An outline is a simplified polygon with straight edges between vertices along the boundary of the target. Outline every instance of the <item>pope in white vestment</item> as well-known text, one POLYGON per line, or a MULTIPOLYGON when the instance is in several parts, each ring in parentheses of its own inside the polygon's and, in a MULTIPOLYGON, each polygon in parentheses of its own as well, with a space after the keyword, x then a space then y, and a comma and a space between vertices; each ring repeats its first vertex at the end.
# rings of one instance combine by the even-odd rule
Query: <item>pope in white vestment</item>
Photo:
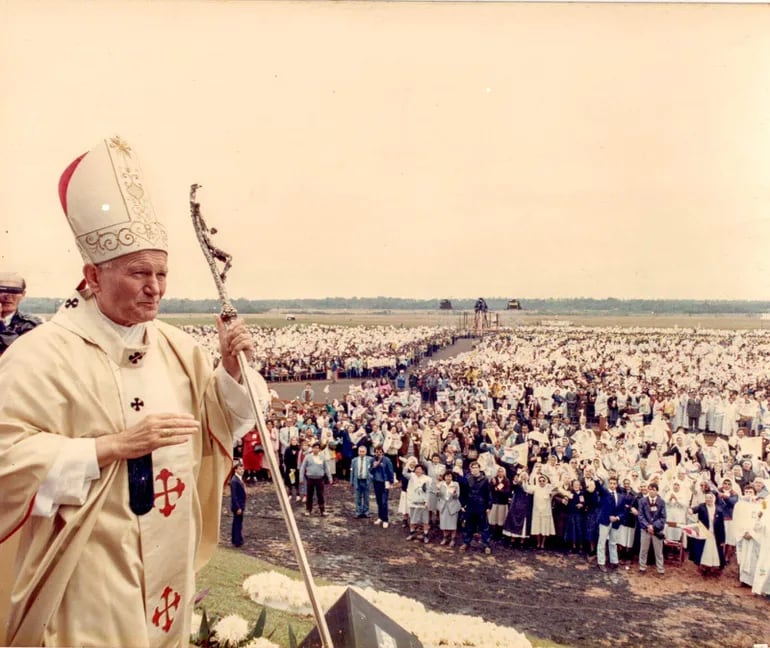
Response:
MULTIPOLYGON (((233 434, 243 434, 254 424, 247 393, 230 374, 235 352, 249 349, 244 326, 237 322, 229 329, 222 327, 223 364, 214 372, 209 354, 178 329, 154 320, 166 283, 165 231, 151 212, 130 147, 114 137, 76 161, 83 166, 70 174, 74 187, 65 185, 62 203, 86 262, 84 272, 92 289, 83 285, 66 300, 52 320, 20 339, 0 360, 0 531, 0 542, 21 533, 6 641, 11 645, 124 646, 187 646, 195 588, 193 572, 207 562, 218 540, 222 489, 232 467, 233 434), (152 480, 147 513, 138 513, 130 506, 128 461, 145 453, 139 443, 149 443, 150 470, 141 479, 152 480), (96 230, 80 218, 88 200, 105 214, 96 230), (98 188, 110 184, 110 172, 118 194, 105 197, 98 188), (145 313, 145 317, 118 317, 122 312, 145 313)), ((262 381, 260 399, 267 399, 266 387, 262 381)))

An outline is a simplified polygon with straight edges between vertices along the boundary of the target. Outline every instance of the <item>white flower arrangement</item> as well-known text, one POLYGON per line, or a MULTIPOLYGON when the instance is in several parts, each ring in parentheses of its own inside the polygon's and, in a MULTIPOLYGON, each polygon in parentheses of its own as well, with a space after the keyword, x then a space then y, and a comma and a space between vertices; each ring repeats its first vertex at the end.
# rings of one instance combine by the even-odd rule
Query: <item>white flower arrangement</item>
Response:
POLYGON ((281 648, 276 644, 263 637, 252 639, 252 640, 245 644, 243 648, 281 648))
POLYGON ((237 615, 228 615, 220 620, 214 625, 213 629, 218 639, 220 646, 224 648, 235 648, 246 638, 249 632, 248 621, 237 615))
MULTIPOLYGON (((408 631, 414 633, 427 648, 533 648, 525 636, 514 629, 487 622, 480 618, 463 615, 445 614, 429 611, 419 602, 393 593, 379 592, 371 588, 361 589, 355 588, 363 597, 401 625, 408 631)), ((243 582, 243 589, 258 604, 288 611, 295 614, 310 615, 312 610, 303 583, 273 571, 250 576, 243 582)), ((318 594, 322 608, 328 610, 344 592, 345 586, 325 586, 319 588, 318 594)))

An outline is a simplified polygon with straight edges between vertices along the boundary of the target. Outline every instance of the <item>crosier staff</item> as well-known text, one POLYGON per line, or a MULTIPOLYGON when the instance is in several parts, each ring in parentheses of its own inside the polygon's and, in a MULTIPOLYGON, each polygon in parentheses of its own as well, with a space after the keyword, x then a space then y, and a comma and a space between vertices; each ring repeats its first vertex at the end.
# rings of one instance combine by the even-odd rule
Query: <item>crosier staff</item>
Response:
MULTIPOLYGON (((244 385, 248 392, 260 436, 263 441, 264 454, 267 458, 275 489, 301 573, 303 577, 317 626, 324 648, 334 648, 326 620, 318 600, 317 592, 283 480, 279 478, 280 472, 277 458, 274 451, 256 392, 248 378, 246 357, 242 351, 238 355, 238 360, 244 385)), ((215 229, 209 230, 201 214, 200 204, 196 199, 196 194, 201 185, 192 184, 190 190, 190 208, 194 229, 213 276, 222 306, 220 315, 225 324, 237 318, 237 312, 230 302, 225 286, 226 275, 231 266, 232 257, 212 243, 210 236, 216 233, 215 229), (217 265, 217 260, 225 264, 221 273, 217 265)))

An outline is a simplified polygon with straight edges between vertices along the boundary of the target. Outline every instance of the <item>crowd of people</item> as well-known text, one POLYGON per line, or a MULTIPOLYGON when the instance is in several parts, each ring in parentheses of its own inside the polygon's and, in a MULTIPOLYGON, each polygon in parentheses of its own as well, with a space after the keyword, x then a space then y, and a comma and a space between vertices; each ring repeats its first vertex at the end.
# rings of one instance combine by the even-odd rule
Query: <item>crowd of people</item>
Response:
MULTIPOLYGON (((398 369, 409 367, 455 341, 457 331, 444 327, 407 327, 385 326, 361 327, 310 324, 275 328, 254 326, 249 327, 257 350, 256 369, 269 381, 376 378, 383 377, 393 378, 398 369)), ((181 327, 208 348, 216 360, 218 353, 215 326, 187 326, 181 327)))
POLYGON ((407 539, 457 546, 462 552, 474 547, 477 535, 483 552, 505 547, 572 552, 590 557, 602 571, 633 564, 643 573, 652 565, 663 575, 665 549, 685 550, 703 573, 719 574, 729 560, 739 561, 741 582, 760 594, 770 594, 770 518, 766 513, 770 481, 766 452, 770 435, 767 358, 770 336, 764 331, 751 332, 523 327, 477 340, 471 352, 413 367, 407 380, 363 379, 341 399, 290 404, 273 412, 268 423, 272 441, 284 461, 284 479, 296 501, 304 500, 307 514, 313 512, 306 466, 315 461, 313 494, 323 514, 323 483, 336 478, 354 483, 357 516, 369 517, 369 488, 374 490, 377 509, 373 522, 387 527, 395 510, 407 539))

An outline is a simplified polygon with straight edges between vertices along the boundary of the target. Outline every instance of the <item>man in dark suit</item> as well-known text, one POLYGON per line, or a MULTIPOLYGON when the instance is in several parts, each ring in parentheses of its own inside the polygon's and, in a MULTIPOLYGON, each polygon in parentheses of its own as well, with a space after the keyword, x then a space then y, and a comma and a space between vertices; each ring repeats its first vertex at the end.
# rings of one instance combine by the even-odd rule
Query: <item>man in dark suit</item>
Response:
POLYGON ((463 543, 460 547, 461 551, 467 551, 476 532, 480 532, 485 554, 491 554, 490 537, 490 528, 488 520, 488 513, 493 503, 489 481, 481 470, 478 461, 472 461, 469 466, 470 474, 464 478, 465 488, 461 488, 460 498, 464 515, 464 524, 463 543))
POLYGON ((235 467, 233 476, 230 481, 231 509, 233 517, 231 537, 232 545, 239 548, 243 543, 242 527, 243 525, 243 518, 246 502, 246 492, 243 480, 244 469, 242 463, 238 462, 235 467))
POLYGON ((375 457, 371 467, 372 483, 374 488, 376 501, 378 510, 377 518, 373 524, 382 524, 382 528, 388 528, 389 524, 389 518, 388 503, 389 491, 394 482, 394 469, 389 458, 384 456, 383 448, 379 445, 375 450, 375 457))
POLYGON ((20 336, 30 331, 41 323, 37 317, 20 312, 17 307, 26 295, 26 283, 19 273, 5 272, 0 272, 0 356, 20 336))
POLYGON ((664 500, 658 495, 658 484, 654 482, 649 482, 647 495, 639 500, 639 508, 638 521, 640 532, 639 572, 645 572, 647 568, 647 560, 650 543, 652 543, 655 555, 656 567, 659 574, 664 574, 663 541, 667 515, 664 500))
POLYGON ((606 571, 606 545, 609 544, 609 559, 610 567, 617 568, 619 561, 617 543, 618 533, 625 510, 626 496, 625 492, 619 489, 617 477, 613 476, 608 479, 608 489, 599 481, 594 482, 600 495, 600 505, 598 521, 599 525, 599 535, 597 547, 597 561, 600 571, 606 571))

